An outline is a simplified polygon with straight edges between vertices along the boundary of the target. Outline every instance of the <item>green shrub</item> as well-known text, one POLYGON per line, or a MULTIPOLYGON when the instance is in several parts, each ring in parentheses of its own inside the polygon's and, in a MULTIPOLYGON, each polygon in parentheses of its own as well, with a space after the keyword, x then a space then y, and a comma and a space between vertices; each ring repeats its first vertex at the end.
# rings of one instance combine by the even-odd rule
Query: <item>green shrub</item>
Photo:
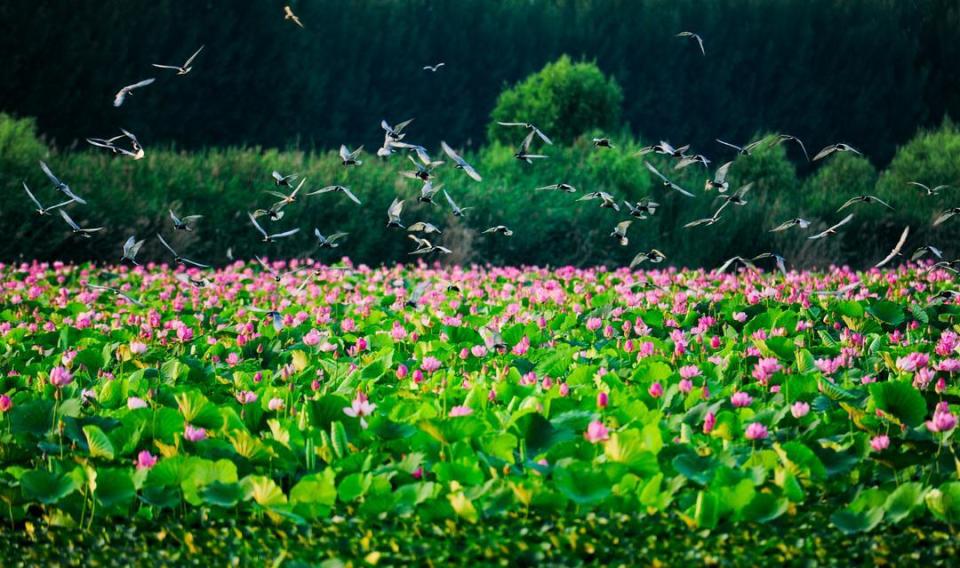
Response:
POLYGON ((549 64, 541 70, 501 93, 491 116, 492 120, 488 127, 488 139, 506 144, 517 145, 527 132, 498 125, 496 121, 511 122, 526 122, 535 124, 556 142, 569 143, 582 134, 593 129, 609 131, 618 128, 623 98, 622 90, 615 79, 606 77, 595 63, 585 62, 573 63, 567 55, 549 64))

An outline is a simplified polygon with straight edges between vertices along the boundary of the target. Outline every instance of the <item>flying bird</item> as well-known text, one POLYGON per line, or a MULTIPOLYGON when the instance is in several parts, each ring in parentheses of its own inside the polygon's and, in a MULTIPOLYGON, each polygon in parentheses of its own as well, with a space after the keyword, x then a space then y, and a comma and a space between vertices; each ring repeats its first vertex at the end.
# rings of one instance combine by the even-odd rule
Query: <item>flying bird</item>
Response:
POLYGON ((201 268, 210 268, 208 266, 186 258, 179 255, 165 239, 159 233, 155 234, 162 244, 174 257, 174 262, 178 264, 189 264, 201 268))
POLYGON ((523 140, 518 151, 513 155, 517 159, 523 161, 529 164, 532 164, 534 159, 545 159, 549 157, 542 154, 531 154, 529 151, 535 132, 531 131, 523 140))
POLYGON ((119 289, 112 287, 93 284, 88 282, 84 285, 89 289, 104 292, 108 292, 121 297, 139 307, 144 307, 143 303, 133 298, 119 289))
POLYGON ((716 142, 733 149, 737 152, 738 155, 749 156, 754 149, 755 149, 765 141, 764 139, 752 142, 742 147, 732 143, 726 142, 720 139, 716 139, 716 142))
POLYGON ((863 155, 858 151, 849 145, 842 143, 825 146, 821 151, 816 154, 812 161, 817 161, 826 157, 835 152, 851 152, 858 155, 863 155))
POLYGON ((750 182, 739 188, 737 191, 730 195, 718 196, 726 203, 741 206, 745 205, 747 202, 744 198, 745 194, 751 190, 754 182, 750 182))
POLYGON ((641 156, 652 152, 658 154, 678 158, 682 158, 685 152, 690 148, 690 144, 675 148, 668 142, 661 141, 657 144, 644 147, 634 154, 637 156, 641 156))
POLYGON ((777 134, 774 139, 773 145, 779 144, 788 141, 792 141, 797 143, 800 147, 804 155, 805 159, 809 162, 810 158, 805 146, 802 141, 798 138, 794 136, 787 134, 777 134))
POLYGON ((896 257, 901 255, 902 249, 909 235, 910 228, 908 225, 903 231, 898 241, 892 251, 882 260, 875 265, 877 269, 887 264, 896 257))
POLYGON ((425 70, 436 73, 434 72, 438 71, 441 67, 445 66, 445 62, 440 62, 434 65, 426 65, 421 69, 425 70))
POLYGON ((629 227, 632 224, 633 220, 626 220, 617 224, 614 229, 610 236, 618 240, 618 241, 621 246, 625 246, 628 244, 629 240, 626 234, 629 227))
POLYGON ((427 161, 425 162, 416 160, 411 156, 406 156, 413 164, 415 169, 411 171, 405 171, 401 172, 402 176, 412 179, 418 179, 422 181, 427 181, 431 179, 435 168, 444 163, 443 161, 430 161, 429 156, 427 156, 427 161))
POLYGON ((116 93, 114 100, 114 107, 120 107, 128 96, 132 96, 134 90, 150 85, 155 81, 155 78, 149 78, 133 84, 125 86, 116 93))
POLYGON ((62 209, 58 209, 59 214, 70 227, 73 233, 79 235, 84 238, 91 238, 92 233, 100 231, 104 229, 104 227, 90 228, 82 228, 76 224, 72 218, 62 209))
POLYGON ((943 259, 943 252, 938 248, 932 245, 925 245, 916 249, 911 255, 910 259, 913 263, 929 254, 931 254, 938 259, 943 259))
POLYGON ((703 56, 705 56, 705 52, 704 45, 702 37, 698 34, 693 32, 687 31, 683 31, 675 35, 676 37, 683 38, 688 38, 692 39, 696 41, 703 56))
POLYGON ((339 151, 339 155, 344 166, 358 166, 362 165, 362 161, 358 159, 359 156, 363 149, 362 145, 355 150, 351 152, 345 145, 341 145, 339 151))
POLYGON ((248 216, 255 227, 262 235, 265 243, 273 242, 277 239, 291 236, 299 231, 299 228, 295 228, 284 232, 272 234, 268 234, 260 225, 253 214, 248 213, 248 216))
POLYGON ((37 207, 36 211, 40 216, 46 215, 51 211, 59 208, 74 202, 72 198, 47 208, 44 208, 28 187, 25 182, 21 182, 25 191, 30 199, 37 207))
POLYGON ((569 184, 565 183, 559 183, 535 188, 535 191, 558 191, 562 192, 573 193, 577 191, 577 188, 569 184))
POLYGON ((620 210, 619 206, 616 202, 615 198, 609 193, 601 191, 588 193, 576 200, 581 201, 600 199, 602 208, 610 208, 616 211, 620 210))
POLYGON ((136 265, 140 265, 136 260, 137 255, 144 242, 144 240, 137 241, 135 236, 130 236, 123 245, 121 262, 127 260, 136 265))
POLYGON ((87 202, 78 196, 74 194, 69 186, 54 175, 45 162, 40 161, 41 169, 54 185, 56 189, 60 191, 77 203, 86 204, 87 202))
POLYGON ((720 193, 725 193, 729 187, 729 183, 726 179, 727 174, 733 162, 731 161, 725 163, 718 168, 717 169, 712 179, 707 179, 705 183, 705 190, 708 191, 716 188, 720 193))
POLYGON ((925 191, 927 196, 934 196, 938 195, 941 190, 950 188, 951 186, 943 184, 932 187, 932 188, 922 183, 914 181, 909 181, 908 184, 915 186, 925 191))
POLYGON ((646 168, 662 180, 662 184, 663 186, 674 190, 688 197, 694 197, 694 195, 668 179, 653 166, 648 162, 644 162, 646 168))
POLYGON ((157 68, 176 70, 178 75, 187 75, 192 69, 192 64, 194 60, 204 48, 203 44, 199 49, 190 56, 183 65, 179 66, 164 65, 158 64, 153 64, 151 65, 157 68))
POLYGON ((945 222, 954 216, 960 213, 960 207, 956 207, 945 210, 935 219, 933 226, 938 226, 945 222))
POLYGON ((455 217, 462 217, 465 215, 465 211, 473 207, 459 207, 454 201, 450 195, 444 189, 444 194, 448 203, 452 210, 452 212, 455 217))
POLYGON ((841 227, 848 223, 852 220, 854 216, 853 214, 850 214, 838 223, 815 235, 808 237, 809 240, 814 240, 823 238, 837 234, 837 230, 841 227))
POLYGON ((520 127, 528 129, 537 136, 545 143, 551 145, 553 144, 550 138, 546 135, 537 127, 531 123, 521 122, 504 122, 498 121, 497 123, 502 126, 513 127, 520 127))
POLYGON ((425 181, 421 187, 420 194, 417 198, 418 202, 433 204, 434 203, 433 198, 436 193, 441 189, 443 184, 435 185, 430 181, 425 181))
POLYGON ((684 225, 684 228, 690 228, 700 226, 709 226, 714 224, 720 219, 720 214, 729 203, 730 202, 724 202, 718 210, 710 217, 695 220, 688 223, 684 225))
POLYGON ((388 218, 387 227, 392 228, 404 228, 401 219, 401 215, 403 207, 404 201, 397 198, 395 198, 389 207, 387 212, 388 218))
POLYGON ((630 269, 646 261, 650 261, 652 263, 659 263, 666 259, 666 256, 660 251, 656 249, 652 249, 651 251, 638 253, 632 260, 629 266, 630 269))
POLYGON ((656 202, 652 201, 646 198, 633 204, 625 200, 624 203, 627 207, 629 215, 635 218, 643 220, 644 219, 655 214, 656 210, 660 205, 656 202))
POLYGON ((675 170, 679 170, 694 164, 700 164, 704 167, 707 168, 710 162, 710 160, 701 154, 694 155, 683 155, 674 167, 675 170))
POLYGON ((292 10, 292 8, 288 5, 284 5, 284 20, 290 20, 299 27, 304 28, 303 24, 299 18, 292 10))
POLYGON ((428 222, 418 221, 407 228, 407 232, 421 232, 425 234, 442 234, 442 232, 439 228, 432 224, 428 222))
POLYGON ((717 272, 722 273, 726 271, 730 266, 735 266, 736 264, 740 264, 749 269, 756 270, 756 267, 751 260, 746 259, 740 256, 734 256, 723 263, 717 270, 717 272))
POLYGON ((863 203, 868 204, 877 203, 893 211, 894 208, 882 200, 872 195, 861 195, 856 197, 852 198, 847 201, 837 210, 838 212, 848 207, 858 203, 863 203))
POLYGON ((310 196, 323 193, 333 192, 336 193, 342 193, 348 197, 352 201, 360 206, 361 202, 349 188, 341 185, 332 185, 334 186, 329 186, 310 192, 305 195, 310 196))
POLYGON ((801 229, 806 229, 810 226, 811 222, 802 218, 795 218, 790 220, 789 220, 782 223, 773 229, 770 230, 770 232, 781 232, 789 229, 794 227, 798 227, 801 229))
POLYGON ((482 234, 501 234, 507 237, 513 236, 513 231, 507 227, 503 225, 498 225, 485 229, 487 230, 482 231, 482 234))
POLYGON ((385 119, 381 121, 381 127, 385 132, 386 137, 391 140, 398 141, 402 140, 405 136, 403 131, 414 119, 411 118, 399 123, 394 126, 390 126, 385 119))
POLYGON ((302 178, 296 187, 290 194, 286 194, 275 191, 266 190, 265 192, 281 199, 280 203, 284 206, 292 204, 296 201, 297 195, 303 186, 307 178, 302 178))
POLYGON ((785 263, 785 258, 778 254, 772 252, 762 253, 752 258, 751 261, 755 262, 761 260, 769 258, 775 259, 775 263, 778 270, 779 270, 785 277, 787 273, 785 263))
POLYGON ((349 234, 345 232, 337 232, 327 236, 322 235, 317 227, 314 232, 314 233, 318 240, 320 248, 336 248, 340 246, 336 241, 340 240, 349 234))
POLYGON ((272 176, 277 186, 282 186, 291 187, 291 183, 298 178, 298 174, 290 174, 285 176, 281 174, 276 170, 272 171, 272 176))
POLYGON ((604 137, 599 137, 597 138, 593 138, 592 141, 594 147, 601 148, 607 148, 611 149, 616 148, 609 139, 604 137))
POLYGON ((481 181, 482 179, 475 169, 454 151, 445 141, 441 141, 441 146, 444 151, 456 165, 457 169, 463 169, 467 175, 476 181, 481 181))
POLYGON ((202 218, 202 215, 189 215, 182 218, 178 217, 170 208, 169 214, 173 222, 175 230, 182 231, 192 231, 193 229, 190 224, 202 218))

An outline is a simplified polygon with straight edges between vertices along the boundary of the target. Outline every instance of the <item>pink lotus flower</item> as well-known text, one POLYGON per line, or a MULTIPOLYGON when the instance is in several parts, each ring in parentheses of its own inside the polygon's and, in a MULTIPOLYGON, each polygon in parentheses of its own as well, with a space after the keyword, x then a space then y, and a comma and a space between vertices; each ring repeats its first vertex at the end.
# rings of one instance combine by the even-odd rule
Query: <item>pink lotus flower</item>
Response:
POLYGON ((597 406, 600 408, 607 408, 609 401, 609 394, 605 391, 601 391, 597 393, 597 406))
POLYGON ((776 358, 761 358, 754 366, 752 376, 757 379, 760 383, 765 385, 774 374, 781 370, 781 365, 776 358))
POLYGON ((283 409, 284 405, 283 399, 279 398, 272 398, 268 403, 269 410, 273 411, 277 411, 283 409))
POLYGON ((791 413, 793 417, 798 419, 804 417, 809 413, 810 409, 810 405, 805 402, 799 401, 794 403, 791 407, 791 413))
POLYGON ((449 417, 458 417, 467 416, 473 413, 473 409, 468 406, 459 405, 461 406, 455 406, 449 410, 449 417))
POLYGON ((157 462, 159 459, 146 450, 144 450, 139 453, 135 462, 137 470, 144 470, 152 468, 157 462))
POLYGON ((187 424, 185 427, 184 438, 191 442, 198 442, 203 440, 207 437, 207 433, 204 428, 200 428, 187 424))
POLYGON ((432 373, 438 370, 441 366, 441 362, 437 358, 430 356, 425 357, 421 363, 421 369, 428 373, 432 373))
POLYGON ((699 367, 693 365, 689 365, 680 368, 679 373, 680 377, 684 379, 691 379, 701 375, 702 373, 699 367))
POLYGON ((567 383, 562 383, 559 388, 559 393, 561 397, 567 397, 569 394, 569 387, 567 383))
POLYGON ((886 435, 879 435, 874 437, 870 440, 870 444, 873 451, 880 452, 888 448, 890 444, 890 438, 886 435))
POLYGON ((129 344, 130 352, 136 355, 141 355, 146 352, 148 347, 147 344, 139 341, 133 341, 129 344))
POLYGON ((609 439, 609 434, 608 430, 602 422, 598 421, 592 421, 588 426, 585 437, 589 442, 595 444, 609 439))
POLYGON ((716 424, 716 415, 712 412, 708 412, 705 416, 702 430, 704 434, 708 434, 712 432, 716 424))
POLYGON ((591 331, 595 331, 599 329, 602 325, 602 320, 596 317, 592 317, 587 320, 586 324, 586 328, 591 331))
POLYGON ((343 411, 345 415, 355 418, 360 418, 361 427, 365 429, 367 428, 367 424, 365 417, 372 415, 376 407, 376 404, 370 403, 367 398, 363 393, 358 393, 350 407, 345 407, 343 411))
POLYGON ((659 398, 663 395, 664 391, 662 384, 658 382, 654 382, 648 389, 648 393, 651 397, 655 398, 659 398))
POLYGON ((238 402, 242 405, 246 405, 255 402, 258 398, 257 394, 251 391, 240 391, 235 395, 238 402))
POLYGON ((686 394, 692 391, 693 387, 693 382, 689 379, 684 378, 679 381, 678 389, 683 393, 686 394))
POLYGON ((400 364, 396 371, 396 377, 401 380, 405 378, 408 374, 408 369, 405 364, 400 364))
POLYGON ((485 346, 481 345, 474 345, 470 351, 473 356, 478 358, 482 358, 487 354, 487 350, 485 346))
POLYGON ((754 422, 749 424, 745 432, 745 437, 750 440, 758 440, 768 438, 768 429, 762 424, 758 422, 754 422))
POLYGON ((304 335, 302 339, 303 343, 308 346, 314 346, 319 345, 322 339, 322 335, 317 329, 312 329, 304 335))
POLYGON ((73 377, 69 370, 61 366, 57 366, 50 370, 49 379, 51 384, 58 388, 62 388, 72 383, 73 377))
POLYGON ((8 395, 4 394, 0 396, 0 412, 7 412, 12 408, 13 404, 11 399, 8 395))
POLYGON ((927 429, 934 433, 947 432, 953 429, 957 423, 957 418, 954 414, 950 412, 947 402, 940 402, 937 406, 932 419, 926 422, 927 429))
POLYGON ((747 393, 743 391, 738 391, 733 394, 730 399, 733 406, 739 408, 750 406, 752 402, 752 397, 747 393))
POLYGON ((147 402, 137 397, 129 397, 127 403, 128 409, 133 410, 144 408, 148 406, 147 402))

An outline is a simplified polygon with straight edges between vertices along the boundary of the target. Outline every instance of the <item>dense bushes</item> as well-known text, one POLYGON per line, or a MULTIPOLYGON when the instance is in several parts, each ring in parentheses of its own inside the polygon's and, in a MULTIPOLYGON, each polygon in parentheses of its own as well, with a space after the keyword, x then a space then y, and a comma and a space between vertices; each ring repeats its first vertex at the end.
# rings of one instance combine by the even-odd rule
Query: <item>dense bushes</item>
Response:
POLYGON ((566 55, 513 87, 505 90, 499 97, 492 113, 492 120, 488 128, 488 136, 492 140, 508 143, 519 138, 516 130, 498 125, 497 122, 530 122, 549 133, 553 140, 569 144, 582 134, 593 129, 612 129, 618 127, 623 97, 622 91, 614 79, 605 77, 596 65, 584 62, 574 64, 566 55))
POLYGON ((419 183, 398 175, 410 165, 401 155, 384 162, 368 155, 362 167, 343 168, 334 153, 234 148, 193 152, 148 148, 147 158, 138 162, 95 151, 55 151, 39 141, 33 122, 0 115, 0 188, 5 196, 0 221, 8 236, 0 244, 0 258, 118 259, 121 242, 132 234, 149 239, 142 253, 145 259, 170 260, 152 235, 162 231, 185 256, 213 263, 224 263, 228 247, 237 257, 314 255, 332 261, 344 254, 364 263, 410 262, 412 246, 403 234, 385 228, 387 206, 396 195, 406 199, 404 221, 427 220, 445 229, 440 240, 456 251, 447 261, 552 264, 623 264, 639 250, 655 247, 665 252, 672 264, 714 267, 730 256, 775 251, 785 255, 793 266, 808 266, 839 262, 869 266, 890 248, 906 223, 915 229, 909 245, 935 244, 951 255, 960 225, 950 222, 933 229, 930 224, 940 209, 960 205, 956 188, 928 198, 905 182, 915 179, 931 185, 960 182, 960 133, 951 122, 936 131, 922 132, 900 151, 880 177, 866 159, 846 154, 834 156, 801 181, 782 144, 737 159, 729 172, 733 189, 751 180, 755 184, 744 207, 729 207, 716 225, 684 230, 683 223, 708 216, 720 205, 715 193, 705 194, 702 188, 707 171, 697 165, 678 171, 660 156, 635 157, 641 144, 623 135, 612 150, 593 148, 590 131, 569 145, 557 144, 543 149, 550 157, 530 166, 513 158, 514 146, 496 142, 466 156, 485 177, 478 183, 446 165, 436 170, 438 179, 462 207, 473 207, 464 219, 453 218, 441 195, 435 205, 416 203, 419 183), (276 228, 301 227, 300 234, 272 245, 262 244, 245 212, 271 204, 272 170, 301 173, 310 189, 334 183, 351 186, 364 203, 358 207, 338 193, 307 197, 287 209, 283 220, 267 223, 276 228), (37 217, 20 185, 25 180, 44 204, 53 204, 58 198, 36 163, 42 158, 90 204, 69 206, 71 214, 81 225, 108 227, 89 240, 72 237, 58 216, 37 217), (844 216, 836 210, 848 197, 871 192, 889 201, 897 210, 890 212, 877 205, 855 205, 856 220, 837 238, 809 242, 800 230, 770 234, 770 227, 799 215, 821 230, 844 216), (576 201, 583 193, 601 190, 630 201, 649 196, 663 205, 653 218, 632 223, 629 247, 620 247, 608 235, 625 214, 599 208, 598 201, 576 201), (663 189, 642 166, 645 158, 698 197, 693 200, 663 189), (351 233, 341 249, 319 250, 312 235, 314 226, 326 234, 340 229, 351 233), (171 207, 181 214, 204 214, 194 233, 172 232, 168 214, 171 207), (567 182, 579 188, 578 194, 535 191, 538 186, 567 182), (493 224, 505 224, 517 232, 511 239, 480 234, 493 224))

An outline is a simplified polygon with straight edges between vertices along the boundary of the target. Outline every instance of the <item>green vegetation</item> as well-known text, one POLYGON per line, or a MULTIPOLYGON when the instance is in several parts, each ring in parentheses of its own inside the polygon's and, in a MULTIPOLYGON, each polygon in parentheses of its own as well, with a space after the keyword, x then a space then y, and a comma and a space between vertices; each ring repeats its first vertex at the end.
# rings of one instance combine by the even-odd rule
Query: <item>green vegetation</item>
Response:
MULTIPOLYGON (((496 142, 466 155, 485 178, 478 183, 446 165, 436 171, 439 180, 461 206, 473 206, 465 219, 454 218, 441 195, 436 205, 416 203, 420 183, 398 175, 412 165, 400 154, 384 162, 368 154, 361 168, 342 168, 334 152, 281 151, 256 147, 183 151, 149 148, 145 159, 137 162, 94 150, 57 151, 40 142, 33 121, 0 115, 0 192, 6 197, 0 220, 11 237, 0 242, 0 258, 55 258, 65 260, 118 260, 121 243, 129 236, 149 237, 160 231, 197 261, 221 264, 229 247, 236 257, 317 255, 328 261, 344 255, 369 264, 409 262, 409 243, 385 228, 387 206, 396 196, 406 200, 405 221, 428 220, 445 230, 440 240, 456 252, 445 261, 511 264, 625 264, 641 248, 655 247, 667 253, 669 263, 688 266, 717 266, 728 257, 776 250, 796 267, 825 266, 835 261, 865 267, 882 258, 908 223, 914 236, 945 249, 960 236, 960 224, 953 220, 934 228, 931 224, 941 210, 960 204, 960 132, 951 121, 932 131, 920 131, 880 175, 865 158, 844 154, 832 156, 809 175, 799 176, 796 164, 806 166, 797 147, 789 145, 772 146, 736 160, 729 173, 733 188, 752 180, 747 206, 733 208, 714 226, 684 229, 683 223, 709 216, 719 205, 714 193, 703 193, 703 181, 724 158, 717 157, 709 172, 695 165, 676 172, 661 156, 634 157, 642 142, 614 133, 615 149, 595 149, 589 141, 595 130, 578 136, 571 145, 536 146, 551 157, 529 166, 511 157, 525 130, 502 127, 490 131, 514 143, 496 142), (273 169, 306 176, 308 189, 336 183, 350 186, 364 203, 359 207, 336 193, 303 198, 270 228, 302 227, 301 233, 265 249, 245 213, 275 200, 263 191, 275 188, 269 174, 273 169), (70 209, 79 223, 108 228, 91 239, 74 239, 58 216, 37 217, 20 184, 25 180, 46 206, 58 198, 37 165, 42 158, 91 204, 70 209), (629 230, 630 246, 620 247, 608 236, 617 221, 627 216, 599 208, 597 201, 576 202, 579 195, 601 189, 624 201, 649 196, 663 205, 652 218, 634 222, 629 230), (856 219, 836 238, 808 242, 803 231, 767 232, 781 222, 799 215, 814 222, 811 230, 825 228, 843 217, 836 210, 847 198, 870 192, 890 202, 895 212, 875 206, 855 206, 856 219), (691 200, 663 189, 642 165, 645 158, 698 196, 691 200), (168 207, 184 214, 204 214, 195 232, 171 234, 168 207), (319 250, 311 233, 315 226, 325 234, 339 230, 351 233, 342 246, 332 252, 319 250), (518 232, 512 239, 491 238, 478 232, 494 224, 505 224, 518 232), (538 186, 567 182, 581 190, 576 194, 534 191, 538 186), (930 185, 953 184, 933 197, 906 183, 915 180, 930 185)), ((152 237, 144 247, 143 258, 170 260, 152 237)))

